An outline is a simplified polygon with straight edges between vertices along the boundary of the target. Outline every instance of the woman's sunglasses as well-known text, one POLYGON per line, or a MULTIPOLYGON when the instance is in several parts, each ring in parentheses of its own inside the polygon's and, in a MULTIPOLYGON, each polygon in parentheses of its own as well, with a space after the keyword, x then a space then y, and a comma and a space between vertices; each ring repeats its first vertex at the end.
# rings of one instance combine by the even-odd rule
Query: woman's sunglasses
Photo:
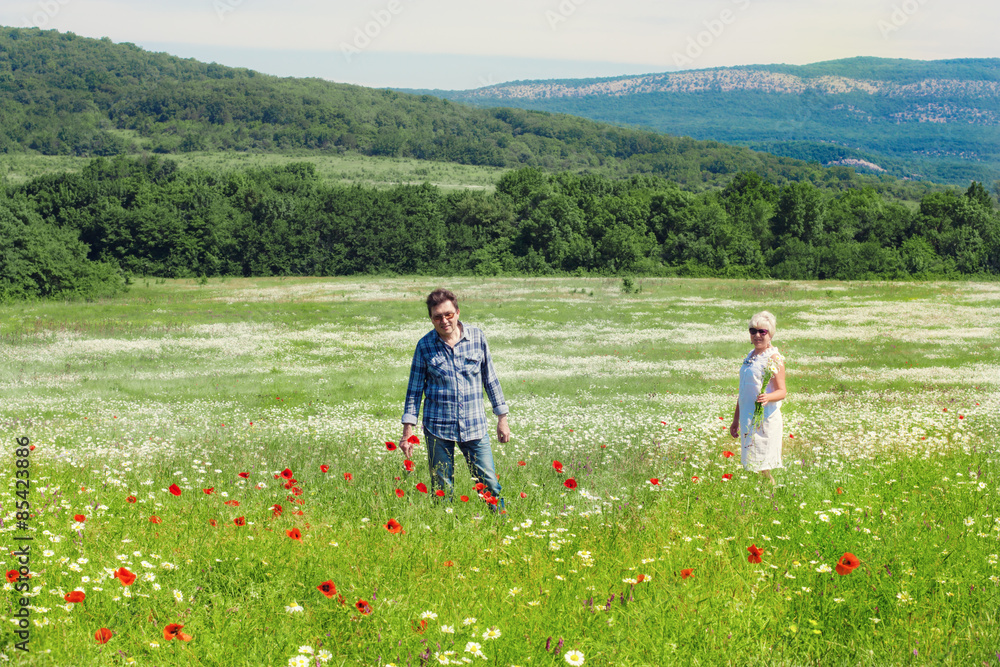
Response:
POLYGON ((751 336, 759 334, 761 335, 765 335, 769 334, 769 330, 765 329, 757 329, 752 327, 748 329, 751 336))

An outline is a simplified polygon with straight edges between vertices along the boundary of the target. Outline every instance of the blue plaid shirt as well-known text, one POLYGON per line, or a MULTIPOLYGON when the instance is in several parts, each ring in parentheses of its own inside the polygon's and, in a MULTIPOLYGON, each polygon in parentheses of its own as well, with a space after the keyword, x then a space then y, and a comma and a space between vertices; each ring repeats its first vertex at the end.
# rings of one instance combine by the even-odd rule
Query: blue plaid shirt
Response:
POLYGON ((441 440, 460 442, 477 440, 487 435, 487 424, 483 399, 484 387, 493 407, 493 413, 499 416, 509 412, 494 368, 486 339, 480 329, 460 323, 463 335, 453 348, 444 343, 435 329, 422 337, 416 347, 411 366, 402 420, 403 424, 416 424, 422 398, 424 402, 423 426, 426 431, 441 440))

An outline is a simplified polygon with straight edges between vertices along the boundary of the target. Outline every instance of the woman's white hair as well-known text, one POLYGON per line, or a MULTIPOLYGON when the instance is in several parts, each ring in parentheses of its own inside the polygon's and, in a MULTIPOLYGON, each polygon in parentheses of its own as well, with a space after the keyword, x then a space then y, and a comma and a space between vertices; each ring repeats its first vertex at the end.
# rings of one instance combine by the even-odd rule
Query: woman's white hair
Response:
POLYGON ((752 316, 749 321, 748 326, 752 328, 766 328, 768 331, 771 339, 775 338, 776 328, 776 319, 774 315, 767 311, 760 311, 752 316))

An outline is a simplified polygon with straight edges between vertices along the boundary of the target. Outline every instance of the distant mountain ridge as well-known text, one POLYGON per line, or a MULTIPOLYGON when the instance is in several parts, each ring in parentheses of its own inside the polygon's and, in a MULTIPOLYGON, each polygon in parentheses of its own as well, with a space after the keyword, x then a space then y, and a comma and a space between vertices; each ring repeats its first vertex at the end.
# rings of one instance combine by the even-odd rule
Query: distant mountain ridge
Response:
POLYGON ((32 152, 47 155, 105 156, 142 153, 315 151, 417 159, 506 168, 529 166, 552 171, 583 171, 611 176, 656 175, 695 191, 723 187, 739 172, 753 171, 776 183, 807 181, 843 190, 868 184, 895 197, 916 200, 935 186, 900 180, 892 173, 855 174, 856 165, 830 168, 711 141, 696 141, 675 130, 667 133, 596 122, 580 115, 558 115, 514 108, 478 109, 428 95, 414 95, 312 79, 283 78, 146 51, 132 44, 85 38, 72 33, 0 27, 0 153, 32 152))
POLYGON ((943 95, 953 95, 990 98, 1000 96, 1000 81, 927 80, 906 84, 885 81, 852 79, 840 76, 825 76, 806 78, 791 74, 758 70, 725 69, 637 76, 575 85, 567 83, 535 82, 500 84, 470 91, 468 96, 500 99, 521 98, 580 97, 592 95, 606 95, 619 96, 658 92, 755 91, 772 93, 801 94, 810 90, 826 94, 843 94, 855 92, 896 97, 939 97, 943 95))
POLYGON ((806 65, 756 65, 592 79, 517 81, 464 91, 421 91, 476 106, 509 106, 571 114, 627 126, 640 126, 699 139, 735 143, 785 156, 831 164, 852 160, 874 164, 897 176, 961 183, 974 179, 991 182, 1000 178, 1000 59, 968 59, 933 61, 896 60, 861 57, 806 65))

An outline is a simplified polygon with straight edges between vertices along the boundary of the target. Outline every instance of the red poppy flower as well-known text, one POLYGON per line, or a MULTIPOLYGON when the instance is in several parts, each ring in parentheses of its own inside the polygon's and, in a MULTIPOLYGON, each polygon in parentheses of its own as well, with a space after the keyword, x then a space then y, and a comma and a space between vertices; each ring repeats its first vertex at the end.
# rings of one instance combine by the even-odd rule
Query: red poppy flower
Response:
POLYGON ((131 495, 126 498, 126 502, 133 503, 137 503, 137 498, 133 495, 131 495))
POLYGON ((427 620, 421 619, 418 625, 413 625, 413 630, 418 634, 423 634, 427 626, 427 620))
POLYGON ((182 624, 172 623, 165 626, 163 633, 164 639, 168 641, 172 640, 176 638, 182 641, 189 641, 193 638, 180 630, 184 627, 182 624))
POLYGON ((283 509, 281 505, 280 504, 276 504, 271 507, 273 515, 273 516, 277 517, 282 515, 283 509))
POLYGON ((394 451, 398 448, 397 447, 395 443, 391 441, 386 441, 385 444, 387 450, 390 451, 394 451))
POLYGON ((285 484, 284 482, 283 488, 287 489, 291 489, 296 485, 297 481, 298 480, 293 479, 289 479, 285 484))
POLYGON ((696 483, 700 481, 700 478, 697 476, 692 476, 692 482, 696 483))
POLYGON ((239 478, 240 477, 246 479, 248 478, 250 473, 248 472, 242 472, 238 473, 239 478))
POLYGON ((136 580, 136 575, 123 566, 114 572, 114 578, 117 578, 125 586, 130 586, 136 580))
POLYGON ((762 559, 761 557, 765 552, 757 548, 755 544, 754 544, 747 548, 747 550, 750 554, 748 557, 748 562, 753 563, 761 563, 762 559))
POLYGON ((486 489, 486 485, 484 483, 478 482, 474 487, 474 489, 478 492, 480 492, 486 489))
POLYGON ((469 497, 465 495, 461 495, 463 496, 460 496, 460 501, 463 502, 467 502, 469 501, 469 497))
POLYGON ((390 533, 395 534, 403 533, 404 532, 400 523, 394 519, 390 519, 384 526, 390 533))
POLYGON ((162 523, 161 519, 157 516, 156 515, 152 515, 149 520, 152 523, 156 524, 160 524, 162 523))
POLYGON ((75 515, 74 516, 74 520, 81 523, 86 521, 86 516, 81 514, 77 514, 75 515))
POLYGON ((519 497, 523 499, 527 497, 527 495, 526 493, 522 491, 519 495, 521 496, 519 497))
POLYGON ((329 580, 324 582, 317 586, 317 589, 321 591, 326 597, 330 599, 334 598, 337 594, 337 590, 335 585, 333 581, 329 580))
POLYGON ((723 457, 728 458, 730 458, 734 456, 734 452, 730 451, 727 450, 722 453, 723 457))
POLYGON ((557 460, 554 460, 552 464, 552 465, 556 472, 561 473, 563 472, 563 464, 557 460))
POLYGON ((293 511, 292 514, 295 515, 301 516, 305 513, 301 510, 296 510, 298 511, 293 511))
POLYGON ((694 578, 693 577, 693 568, 689 568, 687 569, 682 569, 681 572, 682 579, 694 578))
POLYGON ((288 537, 294 540, 301 541, 301 533, 298 528, 293 528, 285 531, 288 537))
POLYGON ((344 479, 349 482, 353 481, 353 477, 352 473, 348 472, 344 472, 344 479))
POLYGON ((96 641, 100 644, 105 644, 112 638, 113 634, 111 630, 106 628, 101 628, 96 631, 94 636, 96 641))
POLYGON ((326 473, 328 472, 330 468, 329 465, 325 464, 321 464, 320 468, 321 472, 326 473))
POLYGON ((182 492, 180 488, 176 484, 172 484, 168 489, 168 490, 172 495, 176 496, 180 496, 182 492))
POLYGON ((10 570, 6 572, 6 582, 11 583, 17 581, 20 573, 16 570, 10 570))
POLYGON ((526 466, 526 462, 522 460, 518 462, 519 467, 520 466, 526 466))
POLYGON ((293 473, 290 469, 286 467, 282 472, 278 474, 285 479, 292 479, 293 477, 293 473))
POLYGON ((214 491, 214 487, 209 487, 211 488, 207 488, 203 489, 203 492, 207 495, 209 495, 213 493, 214 491))
POLYGON ((729 473, 726 473, 722 475, 722 479, 727 481, 732 479, 733 475, 729 473))
POLYGON ((78 603, 83 602, 86 596, 84 592, 80 591, 72 591, 64 596, 64 600, 69 603, 78 603))
POLYGON ((659 483, 660 483, 658 478, 651 478, 649 481, 651 485, 659 485, 659 483))
POLYGON ((964 415, 960 415, 962 414, 958 415, 958 419, 964 419, 964 415))
POLYGON ((407 442, 410 444, 419 444, 420 442, 419 437, 415 435, 412 435, 407 438, 407 442))
POLYGON ((241 516, 236 518, 233 521, 236 526, 244 526, 246 522, 245 517, 241 516))
POLYGON ((855 555, 846 551, 836 565, 836 570, 838 574, 843 576, 848 574, 859 566, 860 562, 855 555))
POLYGON ((453 561, 449 560, 448 560, 441 564, 445 567, 453 567, 454 565, 453 561))
POLYGON ((217 521, 214 519, 210 519, 209 521, 209 525, 214 527, 217 526, 217 521))
POLYGON ((355 605, 355 607, 361 614, 366 616, 371 614, 372 610, 368 602, 364 600, 359 600, 355 605))
POLYGON ((567 478, 564 482, 564 486, 569 489, 573 489, 577 488, 577 481, 573 478, 567 478))
POLYGON ((445 492, 443 490, 440 489, 434 492, 437 497, 443 497, 445 496, 445 492))
POLYGON ((425 484, 421 482, 416 485, 416 490, 422 493, 427 493, 428 491, 426 484, 425 484))
POLYGON ((414 462, 411 460, 407 459, 405 460, 404 461, 404 466, 405 470, 411 472, 414 470, 415 466, 414 462))
POLYGON ((233 500, 229 500, 224 502, 225 505, 230 506, 238 506, 240 505, 239 501, 233 500))
POLYGON ((397 488, 394 493, 400 498, 404 497, 405 493, 403 490, 397 488))
POLYGON ((842 487, 837 487, 836 492, 838 495, 843 494, 843 490, 842 487))

